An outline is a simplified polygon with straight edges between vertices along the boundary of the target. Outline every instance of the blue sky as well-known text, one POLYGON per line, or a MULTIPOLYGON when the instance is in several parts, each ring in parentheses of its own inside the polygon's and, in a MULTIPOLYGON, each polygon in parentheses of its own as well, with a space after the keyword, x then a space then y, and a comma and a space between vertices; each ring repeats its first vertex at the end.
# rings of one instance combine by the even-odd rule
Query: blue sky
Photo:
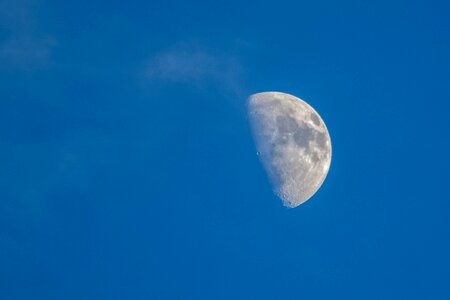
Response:
POLYGON ((76 1, 0 0, 0 299, 448 299, 450 274, 449 138, 450 6, 447 1, 228 1, 76 1), (321 189, 313 198, 296 209, 285 209, 273 193, 256 154, 246 114, 245 100, 251 93, 274 90, 291 93, 307 101, 321 114, 329 129, 334 149, 330 172, 321 189))

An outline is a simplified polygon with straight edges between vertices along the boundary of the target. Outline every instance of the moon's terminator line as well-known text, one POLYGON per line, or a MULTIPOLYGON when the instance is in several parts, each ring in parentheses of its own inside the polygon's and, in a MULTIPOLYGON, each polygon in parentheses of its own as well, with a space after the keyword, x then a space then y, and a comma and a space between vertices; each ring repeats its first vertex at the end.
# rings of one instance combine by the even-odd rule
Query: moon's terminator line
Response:
POLYGON ((275 193, 281 198, 286 207, 293 208, 303 203, 313 196, 320 187, 325 179, 331 163, 331 142, 329 134, 324 122, 315 110, 304 101, 294 96, 278 92, 265 92, 251 95, 248 100, 248 111, 252 130, 260 158, 271 182, 275 193))

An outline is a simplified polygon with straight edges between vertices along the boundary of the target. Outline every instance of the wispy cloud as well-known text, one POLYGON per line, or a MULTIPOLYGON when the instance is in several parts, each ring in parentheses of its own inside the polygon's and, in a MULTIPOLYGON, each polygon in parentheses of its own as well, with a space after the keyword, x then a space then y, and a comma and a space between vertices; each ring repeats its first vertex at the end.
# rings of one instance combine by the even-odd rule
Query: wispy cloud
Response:
POLYGON ((0 58, 5 61, 3 62, 23 70, 29 70, 41 67, 48 66, 51 62, 51 56, 52 50, 56 43, 55 39, 49 36, 35 37, 37 36, 15 36, 4 41, 0 47, 0 58))
POLYGON ((30 0, 0 0, 0 26, 4 28, 6 34, 4 39, 0 39, 0 65, 7 66, 27 71, 48 66, 51 62, 51 58, 54 47, 57 45, 56 39, 50 35, 39 30, 39 24, 35 12, 37 5, 36 1, 30 0))
POLYGON ((242 88, 242 79, 244 70, 237 56, 223 52, 219 53, 208 51, 207 49, 196 44, 186 44, 186 43, 165 50, 158 53, 150 58, 145 65, 144 74, 146 81, 174 83, 191 85, 196 88, 212 88, 217 89, 224 93, 237 95, 241 94, 242 88))

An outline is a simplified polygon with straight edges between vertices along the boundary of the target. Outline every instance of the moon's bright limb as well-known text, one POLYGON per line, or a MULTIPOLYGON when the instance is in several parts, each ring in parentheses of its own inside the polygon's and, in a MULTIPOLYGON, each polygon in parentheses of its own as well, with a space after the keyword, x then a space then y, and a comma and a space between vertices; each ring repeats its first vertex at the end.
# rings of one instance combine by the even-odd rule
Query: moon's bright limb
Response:
POLYGON ((248 111, 252 130, 260 158, 273 186, 274 191, 282 200, 286 207, 293 208, 303 203, 315 194, 322 184, 326 177, 330 166, 332 153, 330 136, 324 122, 315 110, 303 100, 288 94, 277 92, 264 92, 251 95, 248 100, 248 111))

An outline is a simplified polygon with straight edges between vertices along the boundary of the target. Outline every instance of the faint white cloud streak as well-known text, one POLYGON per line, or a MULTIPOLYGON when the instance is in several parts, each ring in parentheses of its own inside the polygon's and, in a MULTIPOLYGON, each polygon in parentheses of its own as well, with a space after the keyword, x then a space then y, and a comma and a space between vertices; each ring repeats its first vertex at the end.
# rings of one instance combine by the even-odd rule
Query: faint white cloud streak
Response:
POLYGON ((201 89, 212 88, 231 96, 242 95, 242 86, 243 68, 236 56, 224 54, 214 54, 198 46, 182 45, 159 53, 150 58, 145 65, 144 74, 146 81, 161 82, 190 85, 196 88, 201 89))
POLYGON ((0 26, 4 28, 6 34, 4 39, 0 39, 0 64, 24 71, 28 71, 48 66, 51 62, 51 58, 52 52, 57 43, 54 37, 40 31, 35 12, 37 6, 37 2, 32 0, 0 0, 0 26))
POLYGON ((15 36, 3 42, 0 47, 0 57, 8 64, 23 70, 30 70, 47 66, 51 63, 51 53, 53 48, 56 44, 56 42, 53 38, 46 36, 42 37, 24 36, 15 36))

